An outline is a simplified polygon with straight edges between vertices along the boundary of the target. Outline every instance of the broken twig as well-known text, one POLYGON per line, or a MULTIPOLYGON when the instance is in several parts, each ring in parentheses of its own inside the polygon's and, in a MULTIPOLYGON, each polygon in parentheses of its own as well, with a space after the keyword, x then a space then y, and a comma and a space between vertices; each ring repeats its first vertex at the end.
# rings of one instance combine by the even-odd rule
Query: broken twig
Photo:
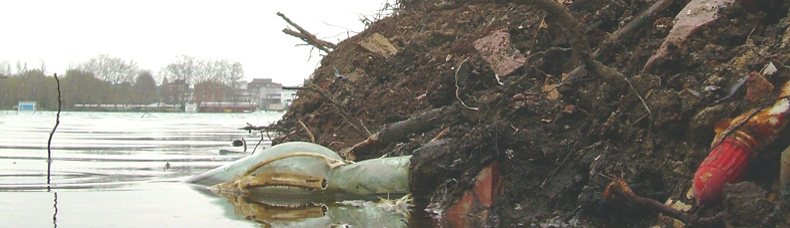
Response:
POLYGON ((623 178, 618 178, 608 185, 604 193, 604 197, 608 202, 617 201, 618 197, 618 193, 623 196, 625 200, 646 207, 683 222, 689 224, 706 227, 714 226, 721 223, 724 215, 721 213, 714 216, 701 218, 693 214, 678 210, 655 200, 638 196, 632 191, 623 178))
POLYGON ((443 116, 458 112, 459 110, 458 106, 454 105, 452 105, 430 110, 419 114, 406 120, 400 121, 386 126, 381 130, 372 135, 365 140, 356 144, 343 153, 346 158, 353 161, 355 157, 354 153, 365 148, 376 145, 389 144, 387 143, 396 142, 405 139, 408 135, 425 131, 433 128, 441 118, 443 116))
POLYGON ((468 109, 476 111, 480 109, 476 107, 471 107, 465 104, 465 103, 460 97, 460 87, 458 83, 458 74, 461 68, 464 64, 470 58, 468 57, 462 61, 456 69, 455 76, 455 83, 456 89, 455 94, 457 99, 463 107, 467 108, 468 109))
POLYGON ((611 47, 616 44, 624 37, 626 37, 645 25, 650 25, 651 20, 657 17, 658 13, 668 9, 670 5, 675 1, 673 0, 658 0, 652 5, 647 9, 643 11, 639 14, 632 20, 624 26, 619 29, 610 35, 594 53, 593 56, 596 58, 605 53, 611 47))
POLYGON ((258 131, 267 130, 271 127, 269 126, 256 126, 249 123, 245 123, 248 125, 242 128, 239 128, 239 130, 244 130, 249 132, 247 133, 251 133, 253 130, 258 131))
POLYGON ((298 122, 301 126, 306 132, 310 139, 312 143, 315 143, 315 138, 311 131, 309 129, 304 123, 302 120, 298 120, 298 122))
MULTIPOLYGON (((251 153, 252 154, 254 154, 257 148, 262 142, 264 138, 263 137, 263 132, 265 131, 261 130, 260 133, 261 137, 259 141, 256 145, 251 153)), ((267 131, 266 131, 267 133, 269 132, 267 131)))
POLYGON ((314 35, 310 33, 304 29, 300 26, 293 22, 283 14, 277 11, 277 15, 284 19, 288 24, 295 27, 298 31, 298 32, 287 28, 282 31, 289 35, 299 38, 305 42, 327 53, 332 49, 336 48, 336 45, 333 43, 319 39, 314 35))

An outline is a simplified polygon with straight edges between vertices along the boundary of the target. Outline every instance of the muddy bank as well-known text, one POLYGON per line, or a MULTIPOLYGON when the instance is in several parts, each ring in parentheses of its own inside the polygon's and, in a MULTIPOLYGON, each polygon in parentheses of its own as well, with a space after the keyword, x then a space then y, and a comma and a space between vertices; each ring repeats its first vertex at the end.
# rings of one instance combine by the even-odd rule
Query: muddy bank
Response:
MULTIPOLYGON (((782 1, 734 1, 708 9, 716 12, 712 21, 697 27, 677 42, 665 42, 687 1, 667 1, 667 5, 644 19, 639 15, 658 1, 621 1, 581 0, 564 2, 584 36, 575 35, 563 18, 532 4, 413 1, 402 1, 393 15, 371 24, 365 31, 342 42, 322 59, 322 63, 278 125, 286 133, 275 142, 312 140, 355 160, 413 154, 411 180, 418 206, 446 211, 475 189, 480 170, 495 169, 502 179, 489 184, 490 203, 476 193, 474 202, 483 204, 466 212, 486 217, 471 224, 515 224, 549 226, 614 226, 647 227, 674 224, 650 209, 626 202, 607 202, 602 195, 612 179, 622 177, 636 194, 663 202, 673 198, 694 206, 696 202, 686 196, 696 169, 709 152, 717 124, 753 109, 772 105, 779 92, 755 81, 760 79, 777 88, 790 79, 787 68, 790 36, 789 3, 782 1), (390 140, 354 148, 377 132, 386 132, 402 121, 434 111, 444 109, 390 140), (607 69, 621 73, 621 78, 592 73, 571 73, 574 69, 588 65, 579 49, 579 42, 586 42, 591 56, 607 69), (746 81, 751 72, 762 75, 746 81), (624 35, 612 41, 613 34, 624 35), (620 33, 633 24, 631 31, 620 33)), ((779 173, 778 154, 790 143, 786 129, 751 161, 745 179, 765 194, 749 195, 776 205, 783 201, 775 184, 779 173)), ((788 220, 770 211, 727 218, 727 224, 752 224, 758 217, 761 225, 774 226, 788 220), (767 212, 776 219, 764 220, 767 212)), ((693 213, 705 217, 736 210, 738 197, 713 206, 695 207, 693 213)))

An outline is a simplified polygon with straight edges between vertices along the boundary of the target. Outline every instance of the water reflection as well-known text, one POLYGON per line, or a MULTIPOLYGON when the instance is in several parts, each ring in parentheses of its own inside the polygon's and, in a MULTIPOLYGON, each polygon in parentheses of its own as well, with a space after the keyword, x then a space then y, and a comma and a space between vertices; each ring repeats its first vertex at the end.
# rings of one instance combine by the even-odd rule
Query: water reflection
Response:
MULTIPOLYGON (((139 113, 115 113, 65 112, 61 117, 61 124, 53 138, 51 172, 51 184, 47 184, 47 139, 55 118, 55 113, 18 114, 0 111, 0 227, 261 227, 324 227, 348 224, 358 227, 433 227, 432 220, 420 215, 421 211, 413 212, 409 215, 388 211, 371 204, 379 199, 374 197, 365 203, 354 203, 345 199, 330 198, 320 199, 287 200, 283 197, 227 197, 214 195, 204 187, 196 187, 178 182, 183 178, 205 172, 249 154, 262 136, 257 132, 248 133, 237 129, 248 122, 257 125, 265 125, 280 118, 282 113, 220 114, 155 113, 143 116, 139 113), (247 153, 241 153, 241 148, 229 146, 232 140, 245 137, 250 147, 247 153)), ((262 145, 269 146, 265 140, 262 145)))
POLYGON ((223 198, 227 200, 228 210, 249 220, 259 223, 265 227, 343 227, 343 225, 349 225, 353 227, 409 227, 409 214, 401 211, 391 211, 379 206, 372 201, 364 200, 349 200, 336 202, 332 199, 327 199, 322 202, 298 202, 286 204, 284 200, 266 200, 279 198, 278 196, 252 197, 230 194, 222 194, 223 198))
POLYGON ((58 227, 57 223, 58 205, 58 197, 57 192, 55 192, 53 193, 54 197, 54 203, 53 205, 54 209, 53 218, 52 216, 53 226, 56 228, 58 227))

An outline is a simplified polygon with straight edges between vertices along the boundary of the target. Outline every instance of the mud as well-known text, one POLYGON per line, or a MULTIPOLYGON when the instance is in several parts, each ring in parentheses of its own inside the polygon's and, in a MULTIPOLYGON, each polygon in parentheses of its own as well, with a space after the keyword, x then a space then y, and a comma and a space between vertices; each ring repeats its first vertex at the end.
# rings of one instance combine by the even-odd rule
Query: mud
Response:
MULTIPOLYGON (((632 85, 590 74, 567 81, 564 76, 581 64, 571 50, 573 40, 555 17, 534 6, 508 3, 469 3, 465 1, 412 1, 402 0, 392 15, 372 24, 363 32, 342 42, 322 59, 321 64, 277 126, 286 132, 274 142, 310 141, 307 131, 297 122, 302 121, 318 143, 336 151, 343 151, 389 125, 429 110, 452 105, 463 105, 458 112, 438 117, 434 127, 412 133, 406 139, 354 153, 357 160, 380 157, 412 154, 412 187, 419 207, 447 208, 459 199, 481 169, 496 160, 503 176, 504 192, 495 199, 486 220, 474 224, 551 226, 630 227, 672 226, 672 220, 658 219, 658 213, 630 204, 604 201, 602 193, 614 177, 624 177, 636 194, 663 202, 671 198, 694 204, 694 200, 685 198, 695 171, 710 149, 716 123, 736 116, 752 108, 768 106, 776 99, 776 91, 750 93, 747 99, 747 86, 737 87, 739 80, 772 62, 778 70, 764 78, 776 88, 789 79, 790 30, 789 3, 782 1, 737 1, 733 6, 717 9, 720 17, 693 33, 679 46, 670 45, 666 58, 645 73, 642 67, 661 46, 672 27, 672 20, 688 1, 674 1, 669 7, 609 48, 596 59, 622 73, 632 85), (510 46, 527 61, 508 75, 497 75, 490 62, 475 49, 475 40, 502 30, 510 35, 510 46), (375 34, 385 37, 396 51, 387 46, 378 52, 364 41, 375 34)), ((595 50, 606 38, 655 2, 651 1, 576 0, 563 2, 584 28, 588 44, 595 50)), ((786 130, 753 160, 747 179, 768 193, 749 196, 778 205, 782 198, 774 184, 779 174, 778 153, 790 143, 786 130)), ((786 225, 787 218, 764 219, 764 211, 727 218, 727 224, 767 226, 786 225)), ((727 202, 723 204, 704 207, 693 212, 701 216, 726 213, 735 207, 727 202)))

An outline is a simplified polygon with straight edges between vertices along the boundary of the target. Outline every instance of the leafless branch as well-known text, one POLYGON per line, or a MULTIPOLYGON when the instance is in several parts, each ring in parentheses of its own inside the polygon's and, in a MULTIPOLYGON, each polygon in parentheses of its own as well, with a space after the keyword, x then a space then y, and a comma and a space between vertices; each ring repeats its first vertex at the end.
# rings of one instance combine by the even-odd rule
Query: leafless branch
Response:
POLYGON ((406 120, 401 121, 385 126, 382 130, 371 135, 365 140, 356 144, 347 150, 347 152, 343 155, 350 160, 354 160, 355 156, 353 153, 375 145, 381 145, 402 140, 412 133, 419 133, 433 128, 443 116, 458 112, 460 108, 456 105, 451 105, 440 108, 429 110, 412 117, 406 120))
POLYGON ((298 122, 304 130, 305 130, 311 141, 311 142, 315 143, 315 138, 311 131, 309 129, 304 123, 302 120, 298 120, 298 122))
POLYGON ((669 206, 652 199, 641 197, 635 194, 626 183, 624 179, 620 178, 615 180, 607 186, 604 197, 607 201, 616 201, 619 197, 618 195, 623 196, 624 199, 630 202, 646 207, 683 222, 689 224, 705 227, 711 227, 721 224, 724 214, 720 213, 711 217, 707 217, 701 218, 696 215, 675 209, 669 206))
POLYGON ((316 36, 304 29, 300 26, 293 22, 283 14, 277 11, 277 15, 284 19, 288 24, 296 28, 298 32, 287 28, 282 30, 284 33, 298 38, 311 45, 327 53, 332 49, 336 48, 336 45, 333 43, 319 39, 316 36))

